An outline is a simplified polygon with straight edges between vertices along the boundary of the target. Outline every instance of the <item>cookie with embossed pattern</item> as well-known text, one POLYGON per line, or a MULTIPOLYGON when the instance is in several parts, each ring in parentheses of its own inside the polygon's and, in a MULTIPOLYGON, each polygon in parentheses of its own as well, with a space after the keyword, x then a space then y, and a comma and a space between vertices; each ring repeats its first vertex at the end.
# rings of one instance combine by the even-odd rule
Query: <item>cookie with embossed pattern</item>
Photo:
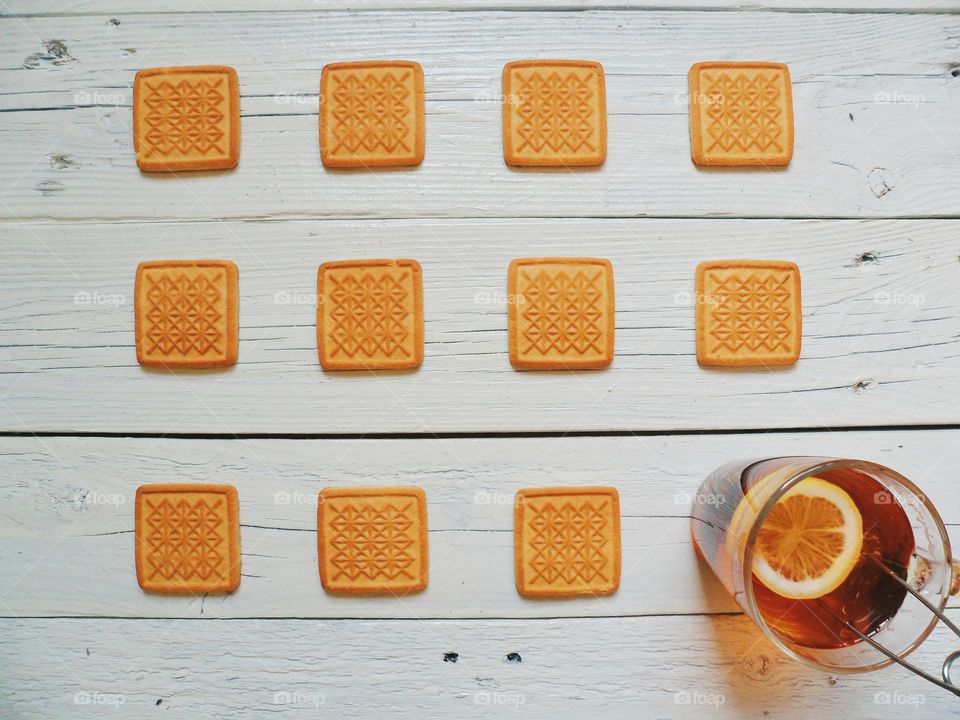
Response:
POLYGON ((600 595, 612 593, 619 587, 621 567, 621 542, 619 496, 616 488, 599 486, 525 488, 516 494, 514 525, 516 587, 519 593, 529 597, 563 597, 581 595, 600 595))
POLYGON ((420 165, 425 154, 424 103, 424 74, 419 63, 407 61, 361 61, 325 65, 321 74, 320 97, 320 146, 322 163, 327 167, 338 168, 405 166, 420 165))
POLYGON ((134 294, 136 351, 138 362, 146 367, 181 368, 213 368, 233 365, 237 361, 239 329, 238 268, 233 262, 226 260, 170 260, 141 262, 137 269, 134 294))
POLYGON ((694 64, 689 72, 691 152, 694 163, 704 166, 741 166, 745 165, 782 166, 788 165, 793 155, 794 125, 790 73, 786 64, 761 62, 705 62, 694 64))
POLYGON ((700 364, 717 366, 788 365, 796 362, 800 354, 802 338, 802 311, 799 267, 793 262, 764 260, 722 260, 700 262, 696 272, 696 319, 697 359, 700 364))
POLYGON ((504 161, 513 166, 592 166, 603 164, 606 156, 606 112, 604 71, 600 63, 588 61, 558 60, 528 60, 511 62, 504 66, 502 77, 503 131, 504 161))
POLYGON ((391 260, 365 260, 328 262, 321 265, 318 272, 317 336, 320 362, 324 370, 409 369, 419 367, 423 359, 423 311, 421 267, 417 261, 409 259, 391 260))
POLYGON ((614 352, 614 288, 612 263, 607 259, 547 257, 515 259, 511 262, 508 273, 508 340, 511 364, 518 369, 577 369, 602 368, 611 364, 614 352))
POLYGON ((229 169, 237 165, 239 158, 240 130, 239 85, 236 70, 226 66, 187 66, 144 69, 135 75, 133 96, 133 132, 137 163, 141 170, 150 172, 229 169))
POLYGON ((424 590, 428 581, 428 556, 426 498, 423 490, 415 487, 362 487, 358 488, 326 488, 320 492, 318 503, 318 559, 322 585, 328 592, 350 594, 403 594, 424 590))
POLYGON ((135 560, 138 583, 144 591, 163 594, 229 593, 236 589, 240 582, 240 535, 238 494, 235 487, 228 485, 204 484, 154 484, 137 487, 135 503, 135 560))

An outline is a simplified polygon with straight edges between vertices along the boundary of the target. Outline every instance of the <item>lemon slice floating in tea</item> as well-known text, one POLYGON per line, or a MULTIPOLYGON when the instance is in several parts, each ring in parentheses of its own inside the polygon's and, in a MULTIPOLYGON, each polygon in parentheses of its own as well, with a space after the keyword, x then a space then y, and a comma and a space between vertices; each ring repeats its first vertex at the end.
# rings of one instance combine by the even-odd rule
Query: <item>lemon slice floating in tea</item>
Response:
POLYGON ((794 599, 811 599, 824 596, 839 587, 851 572, 859 559, 863 543, 862 517, 852 498, 840 487, 816 477, 810 477, 800 481, 779 499, 767 516, 759 532, 754 552, 753 573, 766 587, 782 597, 794 599))

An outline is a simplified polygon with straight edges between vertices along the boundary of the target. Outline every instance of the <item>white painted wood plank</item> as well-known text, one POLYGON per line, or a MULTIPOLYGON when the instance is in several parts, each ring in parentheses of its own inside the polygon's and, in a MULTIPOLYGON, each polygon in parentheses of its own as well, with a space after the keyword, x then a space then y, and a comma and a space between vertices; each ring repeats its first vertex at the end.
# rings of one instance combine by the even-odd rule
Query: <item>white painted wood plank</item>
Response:
MULTIPOLYGON (((866 12, 948 13, 957 10, 951 0, 321 0, 276 0, 270 4, 273 11, 294 11, 321 12, 335 10, 363 11, 380 10, 554 10, 632 9, 637 10, 769 10, 804 12, 866 12)), ((4 0, 0 17, 32 17, 50 15, 114 14, 121 18, 144 11, 131 7, 130 0, 48 0, 41 4, 33 0, 4 0)), ((209 0, 199 3, 194 0, 169 0, 163 3, 163 11, 169 13, 226 13, 263 11, 263 0, 209 0)))
POLYGON ((960 309, 956 292, 960 275, 955 221, 744 221, 740 220, 474 221, 401 221, 19 224, 0 227, 3 257, 0 267, 0 430, 177 433, 323 433, 717 429, 958 423, 960 418, 960 309), (612 259, 615 271, 617 313, 616 358, 608 371, 520 372, 511 369, 506 346, 506 270, 512 257, 582 254, 612 259), (414 257, 423 264, 427 355, 420 370, 400 373, 324 373, 318 365, 313 294, 317 267, 323 261, 364 257, 414 257), (781 258, 798 262, 803 276, 804 344, 799 364, 778 371, 706 369, 696 364, 694 311, 691 305, 696 262, 717 257, 781 258), (240 362, 229 370, 173 373, 141 369, 134 354, 132 290, 138 260, 174 258, 232 258, 240 267, 240 362))
MULTIPOLYGON (((335 621, 285 620, 204 621, 0 620, 0 645, 5 661, 5 681, 0 688, 0 708, 10 718, 101 718, 112 713, 125 718, 170 716, 239 719, 273 716, 359 718, 382 717, 581 717, 601 713, 606 718, 759 718, 835 717, 839 707, 847 720, 898 720, 905 717, 944 718, 955 716, 956 698, 899 668, 835 677, 806 668, 778 653, 744 617, 673 617, 524 621, 335 621), (443 661, 446 652, 458 652, 457 663, 443 661), (521 662, 505 661, 511 652, 519 654, 521 662)), ((936 632, 914 658, 932 668, 952 648, 952 634, 936 632)))
POLYGON ((820 217, 959 216, 960 205, 955 186, 960 141, 954 125, 960 109, 957 46, 960 39, 960 15, 639 12, 613 11, 585 13, 473 12, 152 14, 127 16, 115 26, 102 17, 4 19, 0 23, 6 42, 0 46, 0 138, 0 216, 7 218, 164 218, 500 216, 711 216, 820 217), (319 160, 316 107, 320 67, 330 61, 386 56, 418 59, 426 72, 427 154, 422 167, 403 171, 326 171, 319 160), (243 116, 240 166, 236 171, 175 177, 141 174, 135 164, 130 127, 130 86, 138 68, 189 63, 229 63, 240 72, 243 116), (582 57, 601 61, 607 70, 609 157, 603 168, 577 171, 510 169, 502 161, 499 85, 503 63, 520 57, 582 57), (793 76, 797 141, 793 163, 784 171, 701 170, 690 162, 686 92, 689 66, 703 59, 762 59, 788 62, 793 76))
POLYGON ((954 478, 960 462, 960 430, 740 434, 736 435, 399 440, 207 440, 68 438, 5 438, 0 456, 0 476, 7 478, 0 489, 0 569, 7 580, 0 594, 0 615, 11 616, 409 618, 509 618, 607 616, 730 612, 738 609, 694 551, 689 536, 689 499, 710 470, 736 458, 802 454, 865 458, 891 466, 917 482, 955 531, 960 523, 960 488, 954 478), (322 487, 409 484, 424 488, 428 501, 430 580, 425 592, 400 598, 330 596, 322 590, 317 569, 316 496, 322 487), (521 598, 515 591, 513 565, 513 496, 522 487, 610 484, 620 491, 623 545, 622 580, 619 592, 607 597, 545 601, 521 598), (186 598, 143 594, 134 573, 133 502, 137 485, 160 482, 220 482, 237 486, 240 498, 242 578, 239 590, 230 596, 186 598))

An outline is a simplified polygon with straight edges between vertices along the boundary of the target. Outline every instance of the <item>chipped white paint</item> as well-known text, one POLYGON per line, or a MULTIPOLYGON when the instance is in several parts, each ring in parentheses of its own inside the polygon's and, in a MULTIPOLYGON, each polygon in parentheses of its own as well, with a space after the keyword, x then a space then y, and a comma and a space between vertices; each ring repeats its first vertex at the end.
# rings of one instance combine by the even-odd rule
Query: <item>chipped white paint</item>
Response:
POLYGON ((960 463, 960 439, 954 430, 739 435, 546 438, 364 440, 207 440, 68 438, 7 438, 0 453, 0 474, 9 481, 0 491, 2 508, 11 508, 0 527, 0 561, 11 581, 0 595, 5 615, 140 617, 404 617, 470 618, 474 617, 615 616, 736 611, 735 605, 692 551, 689 532, 690 497, 713 467, 739 457, 805 454, 863 457, 890 465, 917 482, 941 510, 947 523, 960 524, 960 488, 953 478, 960 463), (400 599, 330 596, 322 591, 317 566, 316 495, 325 486, 416 484, 427 492, 431 579, 425 592, 400 599), (550 485, 592 484, 617 486, 621 496, 623 563, 621 590, 609 597, 548 602, 521 598, 515 591, 513 572, 513 496, 519 488, 550 485), (141 593, 133 571, 133 501, 138 484, 166 482, 227 482, 239 488, 243 581, 231 596, 188 599, 141 593))
POLYGON ((600 12, 455 12, 134 14, 113 25, 103 15, 0 20, 0 83, 9 90, 0 96, 0 147, 0 217, 101 219, 602 216, 930 217, 960 215, 960 197, 953 191, 960 137, 955 130, 960 108, 957 44, 960 40, 960 15, 604 11, 600 12), (410 58, 423 63, 426 95, 426 160, 416 169, 370 172, 326 171, 319 159, 317 107, 320 68, 327 62, 373 57, 410 58), (131 134, 131 85, 136 69, 187 62, 230 64, 238 70, 241 86, 241 161, 235 172, 173 176, 142 175, 136 167, 131 134), (504 165, 501 144, 500 71, 509 60, 547 56, 582 58, 603 62, 607 76, 608 159, 600 169, 517 169, 504 165), (697 169, 690 160, 686 77, 692 62, 711 59, 779 60, 789 64, 793 80, 796 135, 794 159, 787 170, 697 169))
MULTIPOLYGON (((0 431, 146 433, 142 438, 0 437, 0 715, 13 718, 146 717, 165 711, 187 717, 260 718, 270 714, 343 717, 563 717, 600 712, 611 718, 796 717, 798 713, 859 719, 950 716, 956 700, 898 670, 833 679, 789 662, 760 638, 690 549, 688 497, 709 469, 733 457, 796 453, 860 456, 892 465, 923 486, 955 532, 960 523, 960 439, 953 429, 670 435, 672 430, 960 424, 958 200, 960 22, 952 0, 601 0, 613 10, 574 13, 586 3, 548 0, 277 0, 266 13, 258 0, 173 0, 160 15, 122 0, 2 1, 0 11, 0 431), (517 373, 508 366, 503 296, 509 259, 540 254, 594 255, 613 259, 617 286, 617 358, 607 372, 517 373), (404 599, 328 597, 317 579, 314 496, 324 484, 416 483, 428 491, 432 578, 425 593, 404 599), (317 363, 312 299, 316 268, 325 259, 400 256, 420 259, 425 277, 426 361, 417 373, 324 374, 317 363), (546 602, 521 599, 513 588, 511 501, 520 486, 586 483, 616 485, 623 501, 624 576, 620 592, 605 599, 546 602), (805 347, 800 364, 777 372, 704 370, 696 367, 691 292, 696 261, 726 255, 796 260, 803 272, 805 347), (190 599, 144 595, 133 571, 132 502, 137 484, 168 481, 233 483, 240 489, 244 577, 234 596, 190 599), (233 258, 241 268, 241 362, 229 371, 170 375, 137 367, 132 344, 132 274, 139 259, 205 257, 233 258), (328 61, 380 56, 418 59, 426 68, 427 159, 418 170, 373 173, 327 172, 318 160, 316 98, 320 67, 328 61), (190 62, 232 63, 241 74, 242 163, 233 173, 159 178, 137 172, 130 139, 130 84, 137 68, 190 62), (517 171, 502 164, 498 77, 506 60, 548 55, 600 60, 608 72, 609 154, 600 171, 517 171), (793 71, 797 134, 795 160, 785 172, 698 171, 689 161, 684 78, 693 61, 730 58, 784 60, 793 71), (162 439, 165 433, 423 433, 549 431, 554 437, 481 439, 162 439), (641 437, 563 437, 568 430, 663 432, 641 437), (747 7, 790 12, 699 12, 747 7)), ((942 631, 916 657, 930 668, 954 644, 942 631)))
MULTIPOLYGON (((4 682, 0 687, 0 709, 7 717, 41 720, 166 717, 260 720, 265 717, 400 718, 571 718, 600 714, 613 720, 705 718, 791 720, 842 715, 845 720, 894 720, 956 717, 956 698, 900 671, 889 669, 866 675, 832 677, 804 667, 779 655, 743 616, 672 616, 567 620, 235 620, 231 621, 54 619, 0 620, 0 651, 4 658, 4 682), (456 662, 443 659, 456 652, 456 662)), ((946 635, 935 635, 920 654, 928 663, 955 648, 946 635)))
POLYGON ((178 433, 320 433, 724 429, 782 427, 960 423, 960 266, 954 221, 539 220, 403 221, 9 224, 0 228, 0 344, 5 357, 0 374, 0 428, 11 430, 178 433), (512 257, 540 255, 583 255, 612 259, 616 286, 616 356, 610 370, 576 372, 517 372, 509 364, 506 328, 506 272, 512 257), (322 261, 365 257, 415 257, 424 267, 425 361, 418 371, 391 373, 325 373, 319 368, 315 334, 316 269, 322 261), (804 341, 800 363, 778 371, 700 369, 696 362, 692 296, 696 261, 719 257, 779 258, 798 262, 803 277, 804 341), (138 260, 224 256, 240 266, 240 364, 225 371, 167 373, 138 367, 133 346, 132 282, 138 260))

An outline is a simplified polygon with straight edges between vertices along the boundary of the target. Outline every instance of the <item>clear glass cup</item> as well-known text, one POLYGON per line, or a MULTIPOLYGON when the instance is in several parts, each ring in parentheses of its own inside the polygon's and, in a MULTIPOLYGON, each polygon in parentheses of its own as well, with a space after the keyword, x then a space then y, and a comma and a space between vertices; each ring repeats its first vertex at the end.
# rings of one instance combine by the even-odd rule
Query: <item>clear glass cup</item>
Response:
MULTIPOLYGON (((695 546, 727 590, 768 639, 789 657, 829 673, 849 673, 875 670, 899 662, 854 636, 836 648, 806 640, 802 629, 803 609, 794 601, 785 600, 774 617, 767 599, 770 592, 755 580, 752 569, 758 533, 771 509, 789 489, 807 477, 841 481, 858 489, 859 495, 851 495, 864 517, 865 539, 869 518, 886 518, 870 526, 875 540, 883 539, 883 533, 895 532, 902 536, 912 535, 912 552, 897 574, 942 613, 950 595, 960 591, 960 566, 952 560, 949 538, 939 514, 923 493, 904 476, 879 464, 859 460, 796 456, 733 462, 718 469, 706 478, 693 502, 691 528, 695 546), (800 620, 792 624, 784 618, 800 613, 800 620)), ((938 616, 907 590, 891 611, 864 634, 891 651, 898 658, 905 658, 923 642, 938 623, 938 616)), ((822 602, 810 608, 838 621, 848 605, 870 605, 872 598, 859 597, 837 612, 822 602)), ((877 564, 872 558, 861 558, 867 571, 877 564)))

